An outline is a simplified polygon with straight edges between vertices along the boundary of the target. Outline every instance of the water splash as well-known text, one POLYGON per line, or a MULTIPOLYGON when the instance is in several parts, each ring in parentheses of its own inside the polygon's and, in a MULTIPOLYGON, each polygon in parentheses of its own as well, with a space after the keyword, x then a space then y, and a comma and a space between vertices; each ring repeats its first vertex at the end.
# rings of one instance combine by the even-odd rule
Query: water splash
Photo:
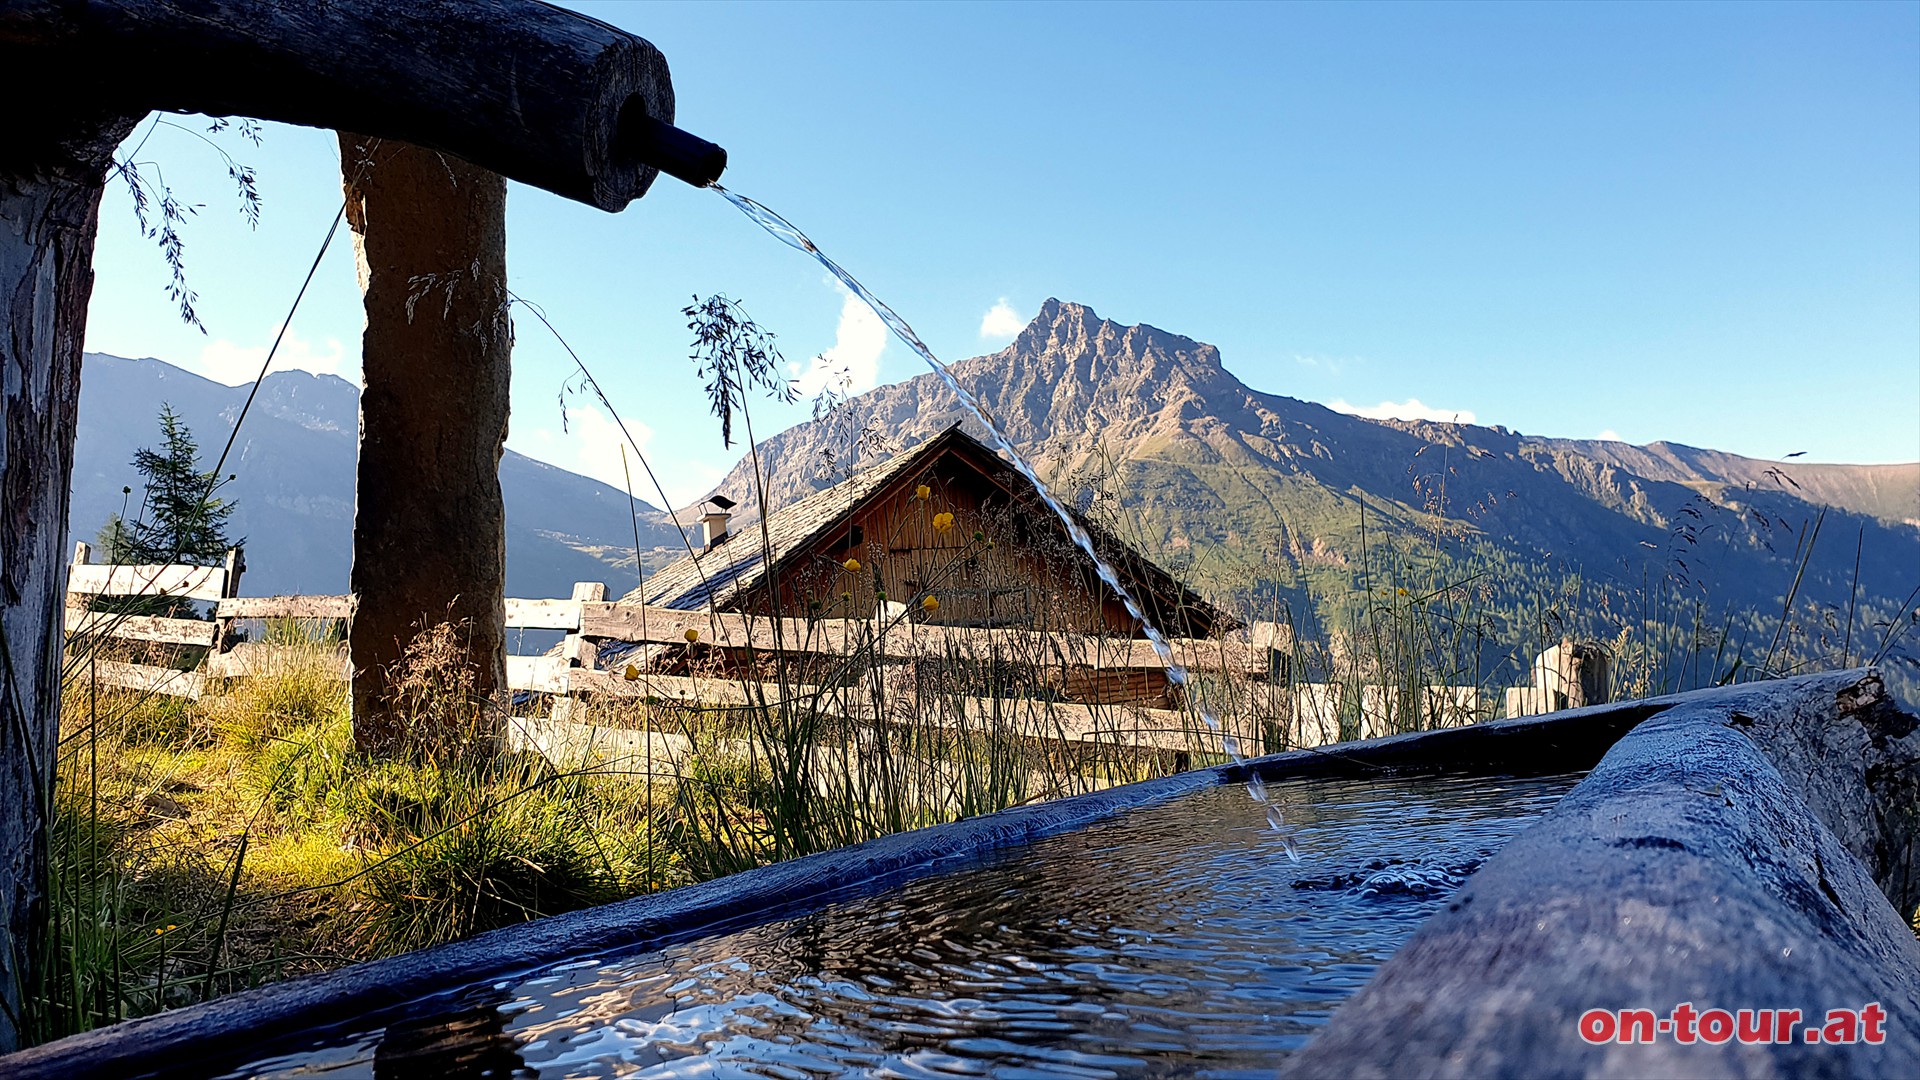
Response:
MULTIPOLYGON (((753 199, 714 183, 709 186, 772 236, 809 255, 873 310, 898 338, 925 361, 985 429, 992 442, 1031 485, 1062 524, 1075 544, 1090 558, 1100 578, 1122 602, 1129 614, 1138 621, 1155 651, 1165 665, 1168 682, 1182 689, 1191 681, 1187 669, 1179 663, 1167 638, 1154 624, 1108 562, 1099 555, 1089 534, 1055 496, 1004 434, 983 404, 961 384, 905 320, 827 255, 811 239, 781 215, 753 199)), ((1286 830, 1284 815, 1269 799, 1264 785, 1256 775, 1247 782, 1248 794, 1266 808, 1268 822, 1279 832, 1286 855, 1296 864, 1301 860, 1286 830)), ((1231 761, 1245 762, 1237 740, 1226 733, 1216 711, 1202 703, 1197 710, 1231 761)))

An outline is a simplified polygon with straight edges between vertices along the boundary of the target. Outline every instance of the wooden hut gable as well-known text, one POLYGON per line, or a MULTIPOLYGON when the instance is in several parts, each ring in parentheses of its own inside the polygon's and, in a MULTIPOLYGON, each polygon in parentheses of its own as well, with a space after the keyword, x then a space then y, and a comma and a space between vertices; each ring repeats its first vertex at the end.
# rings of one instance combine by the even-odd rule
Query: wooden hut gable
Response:
MULTIPOLYGON (((1029 481, 1006 461, 955 425, 911 451, 786 507, 755 523, 708 551, 670 565, 625 599, 676 608, 758 609, 766 607, 766 567, 776 569, 777 606, 786 614, 808 611, 835 617, 865 617, 881 598, 917 606, 929 594, 941 602, 929 621, 972 626, 1010 626, 1132 633, 1139 629, 1051 513, 1042 507, 1029 481)), ((1171 632, 1201 637, 1236 625, 1233 619, 1185 588, 1150 559, 1076 514, 1076 519, 1154 618, 1171 632)))

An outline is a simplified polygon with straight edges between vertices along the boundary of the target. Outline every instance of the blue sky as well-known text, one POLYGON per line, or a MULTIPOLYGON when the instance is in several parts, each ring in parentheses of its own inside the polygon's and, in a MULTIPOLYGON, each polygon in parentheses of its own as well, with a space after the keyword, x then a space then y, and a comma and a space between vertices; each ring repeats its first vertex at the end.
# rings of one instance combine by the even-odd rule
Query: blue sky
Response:
MULTIPOLYGON (((682 126, 729 148, 728 185, 785 213, 905 317, 950 361, 1000 348, 1049 295, 1217 344, 1234 374, 1259 390, 1366 409, 1387 403, 1547 435, 1681 441, 1760 457, 1865 462, 1920 460, 1920 4, 1804 5, 574 4, 655 42, 672 63, 682 126)), ((694 293, 737 297, 804 370, 823 351, 871 385, 925 370, 804 257, 773 242, 717 197, 664 178, 646 198, 612 216, 515 184, 509 198, 510 285, 544 310, 605 383, 679 503, 699 494, 731 464, 688 361, 682 307, 694 293)), ((188 272, 208 333, 181 326, 164 292, 166 270, 117 190, 104 205, 88 348, 164 359, 234 383, 252 375, 339 204, 337 147, 330 133, 270 125, 260 149, 223 135, 217 141, 258 170, 265 216, 249 231, 218 154, 192 133, 162 126, 140 152, 199 213, 186 229, 188 272)), ((519 317, 510 447, 618 483, 610 423, 578 400, 564 432, 557 397, 569 363, 540 326, 519 317)), ((350 244, 337 240, 292 325, 282 364, 357 376, 361 318, 350 244)), ((805 417, 767 404, 755 412, 762 434, 805 417)))

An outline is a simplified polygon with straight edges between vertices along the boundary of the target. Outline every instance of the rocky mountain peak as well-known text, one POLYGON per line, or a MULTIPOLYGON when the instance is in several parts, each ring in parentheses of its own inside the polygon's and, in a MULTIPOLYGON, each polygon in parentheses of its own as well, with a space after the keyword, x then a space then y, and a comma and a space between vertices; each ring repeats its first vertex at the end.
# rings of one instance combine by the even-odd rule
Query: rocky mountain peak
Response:
POLYGON ((1171 382, 1200 383, 1227 390, 1240 389, 1240 384, 1224 371, 1217 348, 1146 324, 1129 325, 1102 318, 1089 306, 1048 297, 1028 326, 1002 351, 964 362, 955 369, 967 377, 984 381, 979 390, 989 392, 996 376, 1016 382, 1039 378, 1057 386, 1068 382, 1108 384, 1130 395, 1161 391, 1171 382))
MULTIPOLYGON (((1240 417, 1260 397, 1225 370, 1216 347, 1145 324, 1125 324, 1104 318, 1087 305, 1050 297, 1009 345, 995 353, 964 360, 950 367, 955 379, 984 406, 998 428, 1048 469, 1081 459, 1101 440, 1121 448, 1143 441, 1189 443, 1210 437, 1218 416, 1240 417)), ((806 423, 764 442, 760 458, 769 470, 769 501, 779 506, 827 485, 871 460, 865 453, 847 453, 845 431, 882 431, 901 446, 911 445, 957 421, 978 438, 985 434, 941 378, 931 373, 870 391, 847 405, 833 424, 806 423)), ((726 478, 718 489, 751 505, 753 487, 742 465, 726 478)), ((1256 417, 1246 421, 1258 430, 1266 421, 1256 417)))

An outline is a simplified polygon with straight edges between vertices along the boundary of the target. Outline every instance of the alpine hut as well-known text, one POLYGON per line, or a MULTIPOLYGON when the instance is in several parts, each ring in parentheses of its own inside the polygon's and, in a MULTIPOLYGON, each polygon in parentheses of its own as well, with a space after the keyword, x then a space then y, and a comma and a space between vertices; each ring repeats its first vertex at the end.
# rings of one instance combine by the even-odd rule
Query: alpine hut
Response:
MULTIPOLYGON (((704 549, 659 571, 622 601, 671 608, 821 618, 871 618, 903 605, 907 619, 937 625, 1058 631, 1128 638, 1145 636, 1142 628, 1023 474, 956 424, 912 449, 778 510, 744 529, 731 530, 708 515, 704 549)), ((1107 530, 1076 514, 1075 519, 1155 626, 1170 636, 1204 638, 1235 627, 1237 622, 1107 530)))

